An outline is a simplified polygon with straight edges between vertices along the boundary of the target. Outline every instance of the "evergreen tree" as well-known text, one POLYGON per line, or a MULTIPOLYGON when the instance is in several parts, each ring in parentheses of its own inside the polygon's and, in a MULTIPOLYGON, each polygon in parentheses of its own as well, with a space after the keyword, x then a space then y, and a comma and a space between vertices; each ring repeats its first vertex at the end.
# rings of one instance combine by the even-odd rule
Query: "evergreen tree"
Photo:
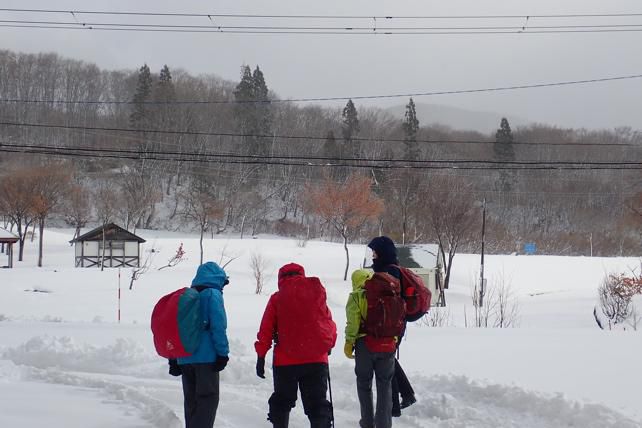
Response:
POLYGON ((234 92, 235 99, 237 103, 234 110, 238 130, 242 133, 247 135, 242 139, 247 152, 253 155, 260 155, 268 153, 268 145, 271 139, 258 137, 258 135, 268 135, 271 131, 271 106, 269 100, 269 92, 263 74, 258 65, 253 73, 249 66, 243 66, 241 70, 241 79, 234 92))
MULTIPOLYGON (((331 130, 327 133, 323 148, 323 153, 325 157, 332 158, 336 158, 342 156, 341 150, 337 142, 334 132, 331 130)), ((338 167, 329 167, 328 173, 330 177, 336 180, 340 179, 341 175, 338 167)))
POLYGON ((508 121, 505 117, 501 119, 500 127, 497 131, 495 137, 496 141, 493 147, 495 155, 497 159, 510 161, 515 159, 513 144, 513 135, 508 121))
POLYGON ((411 97, 406 107, 405 117, 402 125, 404 133, 405 151, 405 155, 406 159, 417 159, 419 156, 419 150, 417 144, 417 134, 419 127, 419 122, 417 118, 415 103, 411 97))
POLYGON ((160 104, 155 105, 155 111, 158 113, 154 115, 157 123, 158 128, 173 129, 173 125, 175 121, 175 114, 176 109, 172 102, 176 100, 175 89, 170 71, 167 65, 164 65, 160 72, 158 81, 155 87, 154 96, 154 100, 160 104))
POLYGON ((359 143, 352 140, 360 133, 360 128, 357 111, 355 106, 351 99, 350 99, 344 108, 342 114, 342 129, 344 140, 346 147, 343 151, 345 154, 349 153, 356 158, 360 155, 360 150, 359 143))
POLYGON ((146 63, 139 70, 137 87, 133 99, 133 110, 130 116, 130 125, 133 127, 145 126, 147 124, 150 114, 149 106, 146 104, 150 99, 152 92, 152 86, 153 84, 150 70, 146 63))
MULTIPOLYGON (((513 135, 508 121, 506 118, 502 118, 499 129, 496 131, 495 142, 493 146, 493 150, 496 160, 508 162, 515 160, 515 156, 513 142, 513 135)), ((513 182, 512 174, 509 170, 501 169, 499 175, 498 188, 503 191, 508 191, 512 188, 513 182)))
MULTIPOLYGON (((271 132, 271 121, 272 123, 271 107, 268 94, 269 92, 262 72, 257 65, 252 75, 253 93, 254 100, 259 102, 254 104, 255 110, 255 134, 260 135, 269 135, 271 132)), ((263 137, 257 139, 254 152, 258 155, 264 155, 269 154, 268 147, 272 140, 271 138, 263 137)))

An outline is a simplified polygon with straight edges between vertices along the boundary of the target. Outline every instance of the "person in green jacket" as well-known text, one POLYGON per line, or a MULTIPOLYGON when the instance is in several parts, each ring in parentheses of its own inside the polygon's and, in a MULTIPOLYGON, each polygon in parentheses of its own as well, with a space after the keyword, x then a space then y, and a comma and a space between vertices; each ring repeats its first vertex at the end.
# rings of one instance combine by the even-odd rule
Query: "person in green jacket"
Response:
POLYGON ((353 290, 350 294, 346 306, 346 315, 347 321, 345 331, 345 341, 344 352, 347 358, 354 359, 353 353, 356 342, 358 338, 365 336, 365 333, 360 332, 362 320, 366 318, 367 310, 367 304, 364 287, 366 281, 373 277, 373 272, 365 269, 358 269, 352 273, 351 277, 353 290))
POLYGON ((362 322, 367 318, 368 306, 364 287, 366 282, 373 277, 374 273, 360 268, 351 275, 353 289, 348 298, 346 306, 346 322, 344 352, 347 358, 355 359, 355 370, 361 417, 359 423, 360 428, 390 428, 392 424, 392 379, 394 375, 395 367, 394 353, 396 338, 392 337, 374 338, 361 331, 362 322), (373 376, 375 376, 377 395, 376 406, 373 405, 373 395, 372 386, 373 376))

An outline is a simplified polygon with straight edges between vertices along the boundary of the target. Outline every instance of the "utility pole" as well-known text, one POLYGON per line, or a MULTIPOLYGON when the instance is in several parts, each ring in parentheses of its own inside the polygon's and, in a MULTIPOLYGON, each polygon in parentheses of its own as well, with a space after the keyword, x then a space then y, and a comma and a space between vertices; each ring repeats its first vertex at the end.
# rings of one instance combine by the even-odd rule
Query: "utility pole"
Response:
POLYGON ((483 300, 485 291, 484 274, 484 257, 485 235, 485 231, 486 209, 486 201, 485 197, 483 201, 482 218, 482 225, 481 248, 481 259, 480 274, 479 297, 479 307, 483 307, 483 300))

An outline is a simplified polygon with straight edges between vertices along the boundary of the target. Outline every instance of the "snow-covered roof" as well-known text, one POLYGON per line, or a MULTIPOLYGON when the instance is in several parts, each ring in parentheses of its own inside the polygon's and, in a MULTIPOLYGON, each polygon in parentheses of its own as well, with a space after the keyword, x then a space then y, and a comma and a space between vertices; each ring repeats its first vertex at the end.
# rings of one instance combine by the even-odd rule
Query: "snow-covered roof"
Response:
POLYGON ((418 245, 414 244, 413 245, 401 246, 398 249, 399 256, 401 265, 409 267, 434 268, 438 262, 437 258, 439 246, 436 244, 422 244, 418 245))
POLYGON ((16 241, 19 239, 18 236, 10 232, 5 229, 0 228, 0 240, 4 240, 5 242, 10 241, 16 241))

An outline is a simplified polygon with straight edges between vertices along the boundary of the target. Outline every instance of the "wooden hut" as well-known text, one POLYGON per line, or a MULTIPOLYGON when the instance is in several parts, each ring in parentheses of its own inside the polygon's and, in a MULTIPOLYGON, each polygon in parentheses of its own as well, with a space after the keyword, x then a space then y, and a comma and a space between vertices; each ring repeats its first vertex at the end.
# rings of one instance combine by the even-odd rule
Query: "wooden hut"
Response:
POLYGON ((8 258, 8 264, 1 267, 12 268, 13 266, 13 244, 19 241, 19 237, 12 233, 4 229, 0 228, 0 244, 3 250, 8 258))
POLYGON ((71 241, 75 246, 75 267, 100 267, 103 262, 105 267, 140 267, 140 244, 146 241, 138 236, 115 224, 110 223, 103 228, 102 226, 88 232, 71 241))

